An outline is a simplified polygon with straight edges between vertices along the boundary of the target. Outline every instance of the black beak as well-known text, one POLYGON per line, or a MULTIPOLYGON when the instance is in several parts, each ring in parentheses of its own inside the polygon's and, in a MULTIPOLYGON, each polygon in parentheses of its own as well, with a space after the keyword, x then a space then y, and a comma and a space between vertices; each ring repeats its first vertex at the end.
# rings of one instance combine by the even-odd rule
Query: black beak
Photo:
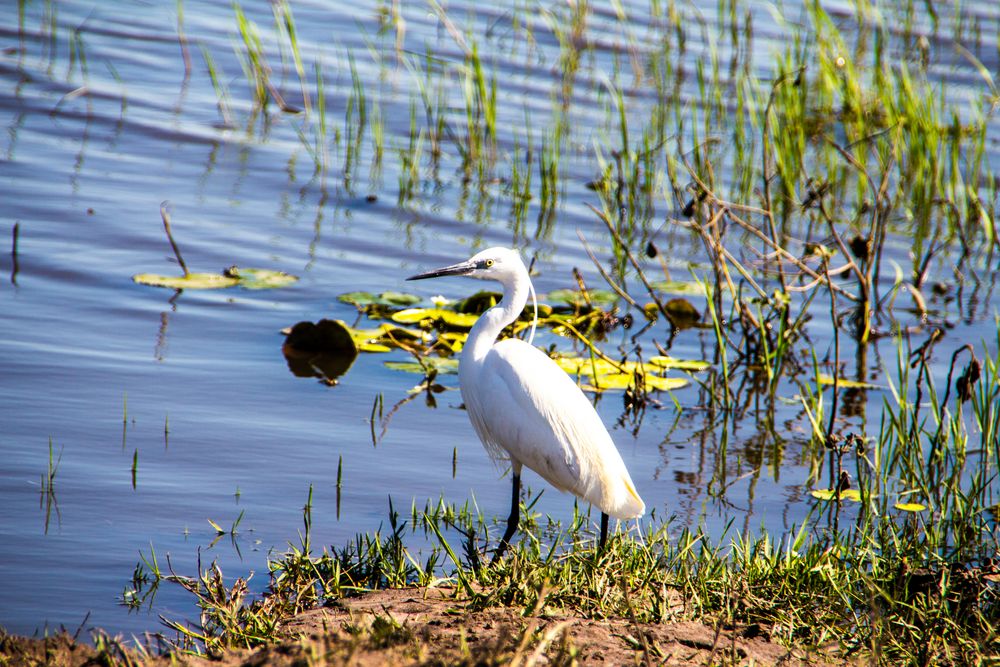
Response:
POLYGON ((405 279, 409 281, 448 276, 458 276, 467 275, 474 271, 477 267, 472 261, 465 261, 456 264, 440 268, 427 272, 414 275, 405 279))

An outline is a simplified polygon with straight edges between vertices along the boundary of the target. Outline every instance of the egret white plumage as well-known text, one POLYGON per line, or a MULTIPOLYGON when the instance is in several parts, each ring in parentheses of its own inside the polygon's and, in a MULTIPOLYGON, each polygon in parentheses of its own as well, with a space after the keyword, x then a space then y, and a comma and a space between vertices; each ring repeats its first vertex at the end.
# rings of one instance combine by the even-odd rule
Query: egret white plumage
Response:
POLYGON ((533 290, 529 274, 518 252, 501 246, 481 251, 466 261, 409 277, 413 280, 447 276, 461 276, 498 281, 503 287, 503 300, 485 312, 472 327, 460 356, 459 379, 461 393, 469 418, 483 445, 494 460, 509 459, 513 477, 512 501, 506 531, 494 556, 494 562, 504 553, 518 526, 521 466, 529 467, 560 491, 568 491, 602 510, 600 547, 606 542, 609 515, 622 520, 641 517, 646 509, 608 432, 594 408, 578 386, 553 360, 528 342, 514 338, 497 341, 498 334, 519 316, 533 290))

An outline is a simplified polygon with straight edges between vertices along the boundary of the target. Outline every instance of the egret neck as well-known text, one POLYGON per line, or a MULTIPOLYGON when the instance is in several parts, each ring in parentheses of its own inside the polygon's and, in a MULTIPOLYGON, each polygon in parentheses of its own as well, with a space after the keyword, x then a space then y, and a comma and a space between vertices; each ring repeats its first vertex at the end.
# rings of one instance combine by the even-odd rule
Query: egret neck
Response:
POLYGON ((531 287, 530 278, 522 262, 516 274, 505 276, 501 283, 504 289, 501 301, 483 314, 471 329, 462 353, 461 362, 482 360, 491 349, 503 328, 512 323, 518 318, 526 305, 531 287))

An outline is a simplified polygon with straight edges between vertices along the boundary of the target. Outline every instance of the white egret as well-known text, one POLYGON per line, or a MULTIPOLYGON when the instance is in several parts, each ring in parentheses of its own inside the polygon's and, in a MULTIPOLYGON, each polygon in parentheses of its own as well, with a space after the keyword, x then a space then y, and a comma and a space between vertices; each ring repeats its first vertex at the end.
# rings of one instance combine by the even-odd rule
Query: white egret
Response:
POLYGON ((496 341, 500 332, 520 315, 533 289, 527 269, 517 251, 496 246, 480 252, 469 260, 406 278, 414 280, 446 276, 461 276, 498 281, 503 287, 503 298, 476 321, 461 352, 459 371, 461 394, 470 420, 483 445, 494 460, 509 459, 513 478, 511 508, 505 533, 494 556, 494 562, 504 553, 518 526, 521 466, 528 466, 560 491, 568 491, 602 510, 600 547, 606 542, 609 515, 622 520, 641 517, 646 509, 608 432, 594 408, 577 385, 553 360, 529 343, 515 338, 496 341))

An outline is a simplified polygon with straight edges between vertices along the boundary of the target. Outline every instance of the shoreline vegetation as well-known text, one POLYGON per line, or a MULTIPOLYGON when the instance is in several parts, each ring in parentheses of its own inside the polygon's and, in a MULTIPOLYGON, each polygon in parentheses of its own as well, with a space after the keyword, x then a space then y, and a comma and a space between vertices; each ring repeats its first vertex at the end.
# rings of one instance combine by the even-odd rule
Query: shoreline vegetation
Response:
MULTIPOLYGON (((620 527, 602 553, 595 552, 592 517, 578 513, 567 526, 535 513, 531 496, 522 498, 523 523, 508 557, 492 567, 472 567, 496 543, 497 525, 471 505, 430 504, 401 514, 391 506, 384 526, 345 545, 313 545, 310 487, 298 543, 270 558, 266 592, 252 596, 245 573, 225 573, 213 562, 193 574, 176 573, 151 550, 141 558, 122 598, 128 606, 150 605, 158 586, 181 586, 190 593, 198 620, 162 619, 168 630, 145 643, 110 637, 1 638, 0 664, 383 664, 886 664, 994 664, 1000 654, 1000 561, 997 518, 1000 463, 1000 338, 947 348, 948 294, 979 291, 996 268, 998 180, 989 169, 987 126, 1000 104, 993 76, 976 57, 993 28, 956 25, 955 50, 981 77, 975 98, 960 106, 927 77, 929 42, 941 22, 928 2, 930 27, 914 23, 911 0, 898 30, 867 1, 854 2, 854 17, 835 19, 811 0, 797 19, 775 18, 790 34, 768 80, 757 79, 750 9, 722 0, 710 56, 685 73, 676 67, 687 30, 673 2, 650 4, 658 48, 641 50, 627 32, 620 68, 600 86, 608 117, 604 143, 595 143, 589 202, 601 240, 581 237, 605 289, 651 339, 636 334, 624 349, 602 350, 602 332, 625 325, 622 312, 594 300, 582 280, 567 313, 546 313, 548 335, 584 350, 574 373, 585 383, 603 362, 621 370, 625 425, 676 402, 669 389, 646 378, 650 350, 666 358, 673 338, 694 327, 708 332, 704 367, 677 370, 697 388, 707 421, 725 443, 744 418, 771 434, 784 428, 778 406, 796 405, 811 473, 804 515, 787 534, 769 535, 731 523, 720 539, 660 516, 620 527), (702 249, 704 260, 682 284, 661 259, 677 237, 702 249), (633 73, 658 101, 641 121, 623 84, 633 73), (910 244, 911 267, 895 265, 886 246, 894 239, 910 244), (885 338, 895 341, 896 359, 870 360, 872 345, 885 338), (865 413, 876 388, 883 396, 876 415, 865 413), (817 330, 830 337, 829 349, 816 349, 817 330), (695 100, 679 92, 694 79, 695 100)), ((324 69, 300 51, 290 3, 272 2, 278 46, 264 44, 259 27, 235 4, 236 52, 249 87, 249 98, 239 100, 207 48, 201 48, 223 123, 253 125, 268 114, 294 114, 317 179, 341 178, 348 190, 360 180, 359 164, 378 169, 398 158, 398 207, 410 207, 425 178, 449 158, 462 182, 509 200, 517 236, 532 212, 544 231, 567 200, 559 163, 572 138, 567 109, 596 47, 587 36, 595 5, 578 0, 520 25, 519 30, 546 29, 558 42, 559 100, 547 125, 526 117, 527 137, 503 127, 502 84, 471 33, 434 0, 429 6, 464 56, 449 65, 396 50, 416 81, 407 140, 389 147, 380 100, 371 99, 351 56, 351 92, 341 125, 327 117, 324 69)), ((460 348, 469 313, 441 306, 433 313, 353 297, 361 318, 401 321, 418 332, 412 339, 362 337, 352 351, 404 351, 412 356, 430 401, 438 376, 460 348)), ((385 34, 405 35, 395 2, 381 17, 385 34)), ((178 23, 188 73, 198 53, 185 37, 178 23)), ((731 481, 724 467, 709 483, 720 494, 731 481)))

